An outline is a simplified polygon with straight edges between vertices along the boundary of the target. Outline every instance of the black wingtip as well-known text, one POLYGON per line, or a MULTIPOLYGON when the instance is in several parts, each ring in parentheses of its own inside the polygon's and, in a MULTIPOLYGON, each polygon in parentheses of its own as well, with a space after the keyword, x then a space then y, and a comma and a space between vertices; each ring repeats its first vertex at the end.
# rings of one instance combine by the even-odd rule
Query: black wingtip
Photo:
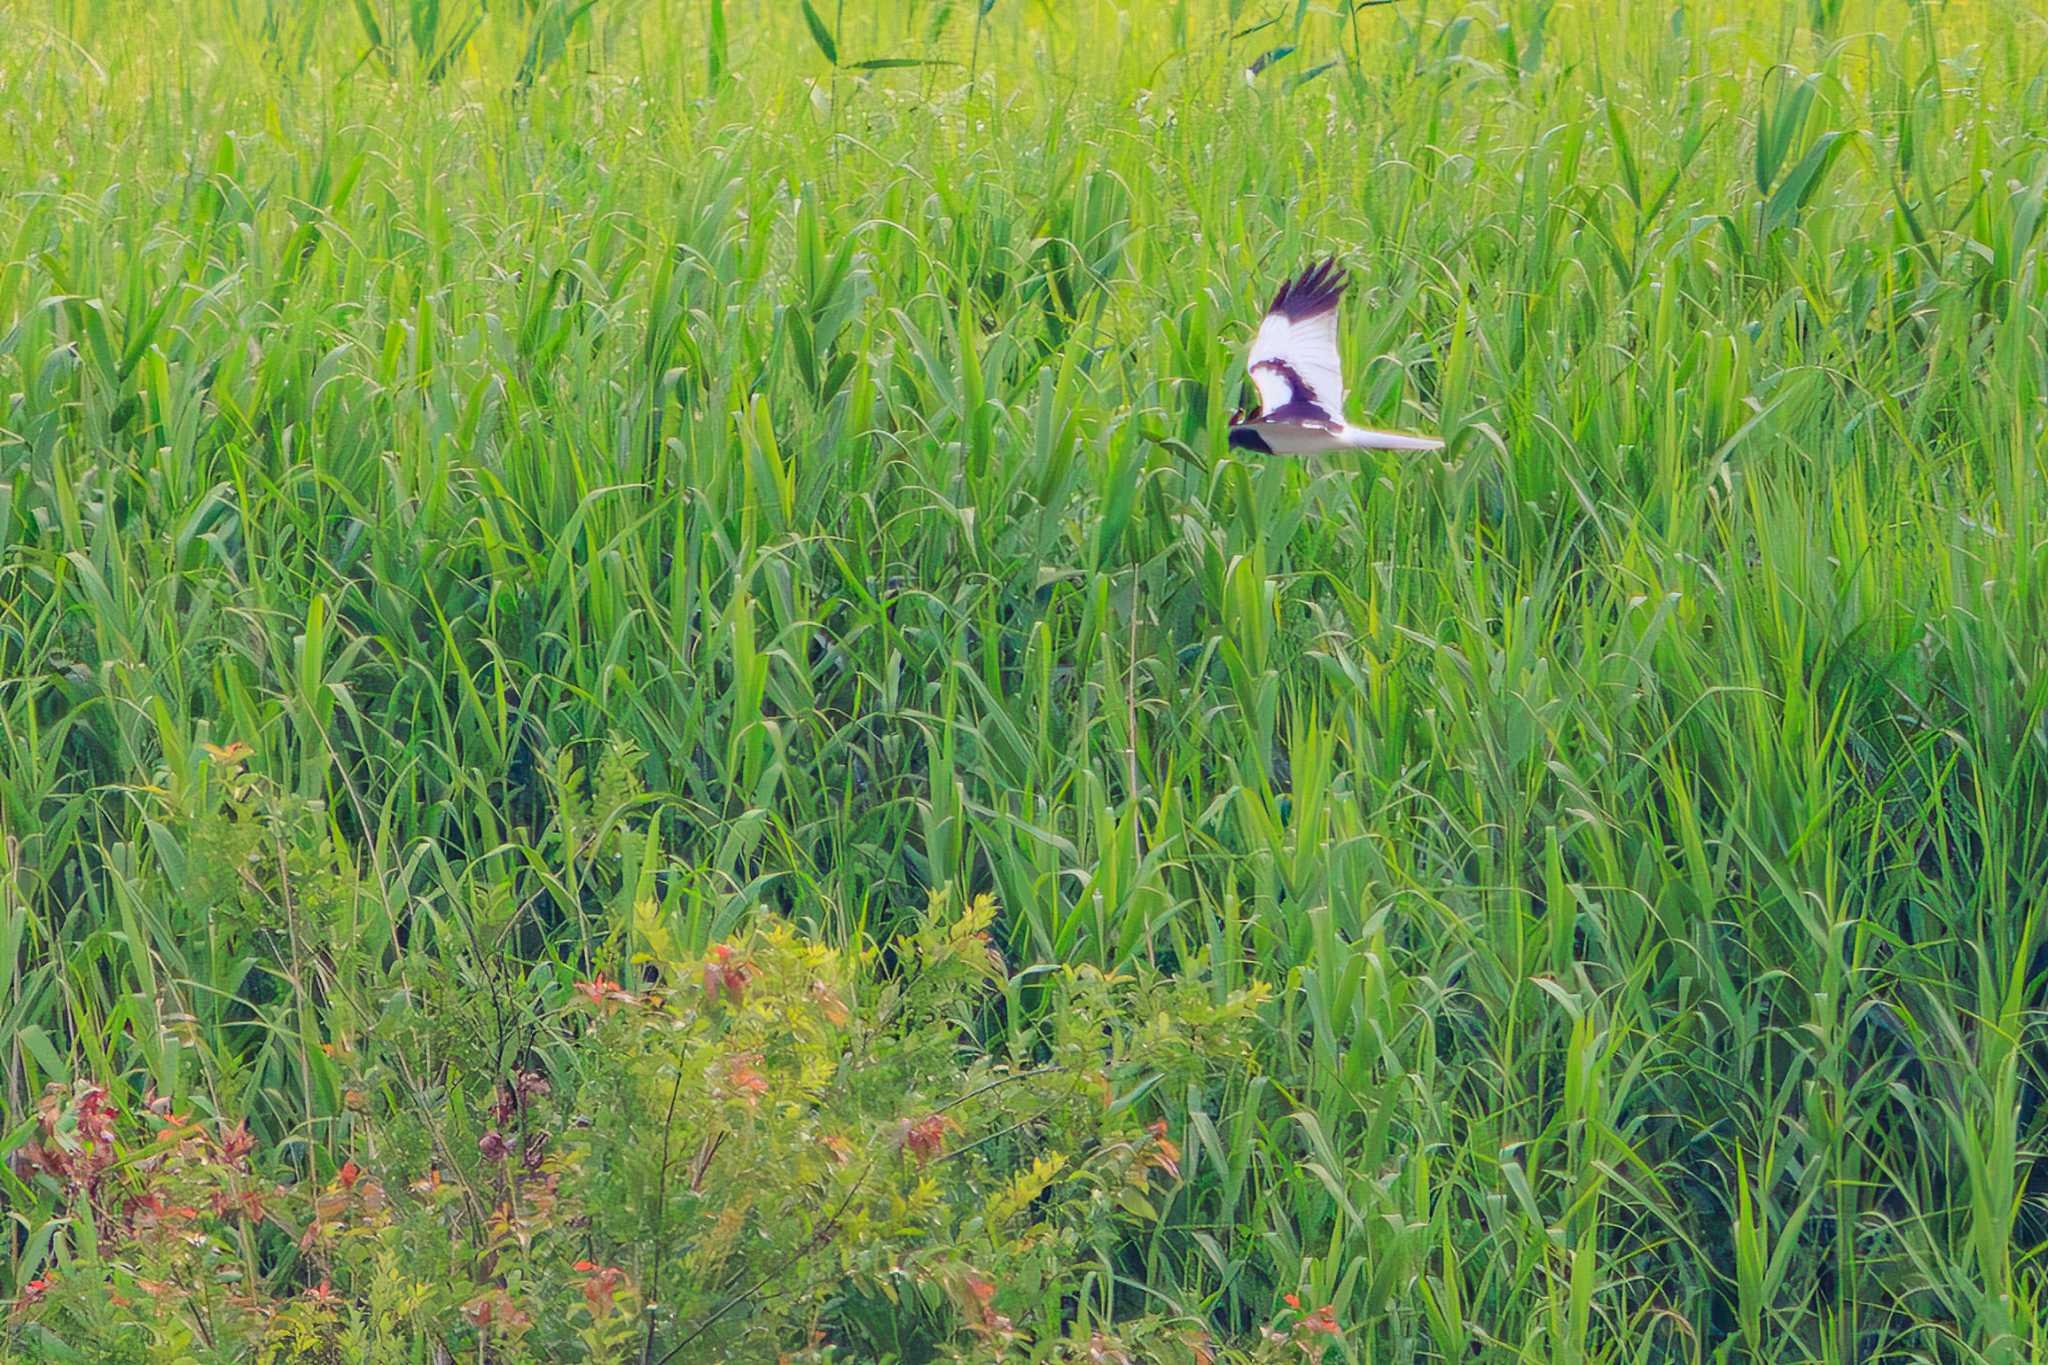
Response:
POLYGON ((1268 311, 1285 315, 1290 322, 1298 322, 1336 307, 1348 284, 1348 273, 1341 270, 1334 253, 1324 260, 1310 265, 1297 277, 1283 284, 1268 311))

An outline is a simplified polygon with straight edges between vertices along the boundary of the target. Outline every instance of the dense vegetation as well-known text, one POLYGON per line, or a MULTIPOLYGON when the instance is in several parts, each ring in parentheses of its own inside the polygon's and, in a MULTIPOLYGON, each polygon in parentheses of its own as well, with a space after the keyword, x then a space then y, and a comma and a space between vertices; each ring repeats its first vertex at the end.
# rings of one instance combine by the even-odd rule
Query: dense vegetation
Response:
POLYGON ((2048 21, 2021 3, 1207 0, 1152 4, 675 0, 22 0, 0 7, 0 1288, 0 1359, 1093 1359, 2027 1361, 2048 1352, 2044 930, 2048 851, 2048 21), (1281 275, 1334 247, 1354 272, 1343 317, 1355 419, 1445 433, 1444 458, 1244 459, 1221 439, 1250 329, 1281 275))

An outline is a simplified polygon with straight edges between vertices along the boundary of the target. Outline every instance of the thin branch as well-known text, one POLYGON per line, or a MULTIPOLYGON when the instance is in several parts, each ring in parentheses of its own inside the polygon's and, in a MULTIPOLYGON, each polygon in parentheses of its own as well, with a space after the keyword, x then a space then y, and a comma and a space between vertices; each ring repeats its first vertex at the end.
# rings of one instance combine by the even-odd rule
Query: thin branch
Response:
POLYGON ((729 1297, 701 1323, 666 1352, 654 1365, 665 1365, 706 1332, 734 1308, 751 1298, 761 1289, 799 1260, 826 1245, 836 1234, 840 1219, 872 1174, 880 1158, 876 1153, 833 1211, 810 1237, 762 1275, 744 1291, 729 1297))
MULTIPOLYGON (((661 1272, 667 1251, 667 1213, 666 1190, 671 1161, 671 1143, 674 1115, 682 1082, 682 1070, 678 1066, 667 1109, 663 1129, 662 1150, 657 1189, 657 1227, 654 1259, 650 1270, 646 1334, 641 1355, 642 1365, 649 1365, 654 1350, 661 1272)), ((693 1177, 693 1189, 701 1178, 703 1165, 708 1165, 708 1155, 693 1177)), ((710 1150, 715 1152, 717 1144, 711 1143, 710 1150)))

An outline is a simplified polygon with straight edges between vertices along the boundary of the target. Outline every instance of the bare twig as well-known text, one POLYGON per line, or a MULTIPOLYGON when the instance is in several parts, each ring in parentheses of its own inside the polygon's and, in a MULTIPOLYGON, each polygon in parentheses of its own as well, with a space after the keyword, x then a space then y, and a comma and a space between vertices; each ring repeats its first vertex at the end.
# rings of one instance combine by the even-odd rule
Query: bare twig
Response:
MULTIPOLYGON (((646 1332, 641 1358, 644 1365, 651 1361, 654 1348, 661 1272, 667 1251, 667 1213, 666 1190, 671 1161, 671 1143, 674 1115, 682 1082, 682 1070, 678 1066, 663 1125, 662 1150, 657 1187, 657 1223, 654 1258, 649 1273, 646 1332)), ((703 1172, 717 1146, 717 1140, 710 1140, 693 1169, 691 1188, 694 1193, 700 1189, 703 1172)))

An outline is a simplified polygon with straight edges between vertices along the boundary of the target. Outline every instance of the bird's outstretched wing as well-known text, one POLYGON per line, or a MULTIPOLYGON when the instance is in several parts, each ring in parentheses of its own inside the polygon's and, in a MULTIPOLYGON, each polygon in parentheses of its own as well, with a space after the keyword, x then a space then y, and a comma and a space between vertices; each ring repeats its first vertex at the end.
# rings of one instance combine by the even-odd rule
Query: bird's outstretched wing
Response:
POLYGON ((1261 416, 1268 420, 1308 419, 1343 420, 1344 387, 1337 343, 1338 304, 1348 280, 1332 256, 1281 286, 1252 343, 1247 358, 1247 370, 1260 395, 1261 416))

